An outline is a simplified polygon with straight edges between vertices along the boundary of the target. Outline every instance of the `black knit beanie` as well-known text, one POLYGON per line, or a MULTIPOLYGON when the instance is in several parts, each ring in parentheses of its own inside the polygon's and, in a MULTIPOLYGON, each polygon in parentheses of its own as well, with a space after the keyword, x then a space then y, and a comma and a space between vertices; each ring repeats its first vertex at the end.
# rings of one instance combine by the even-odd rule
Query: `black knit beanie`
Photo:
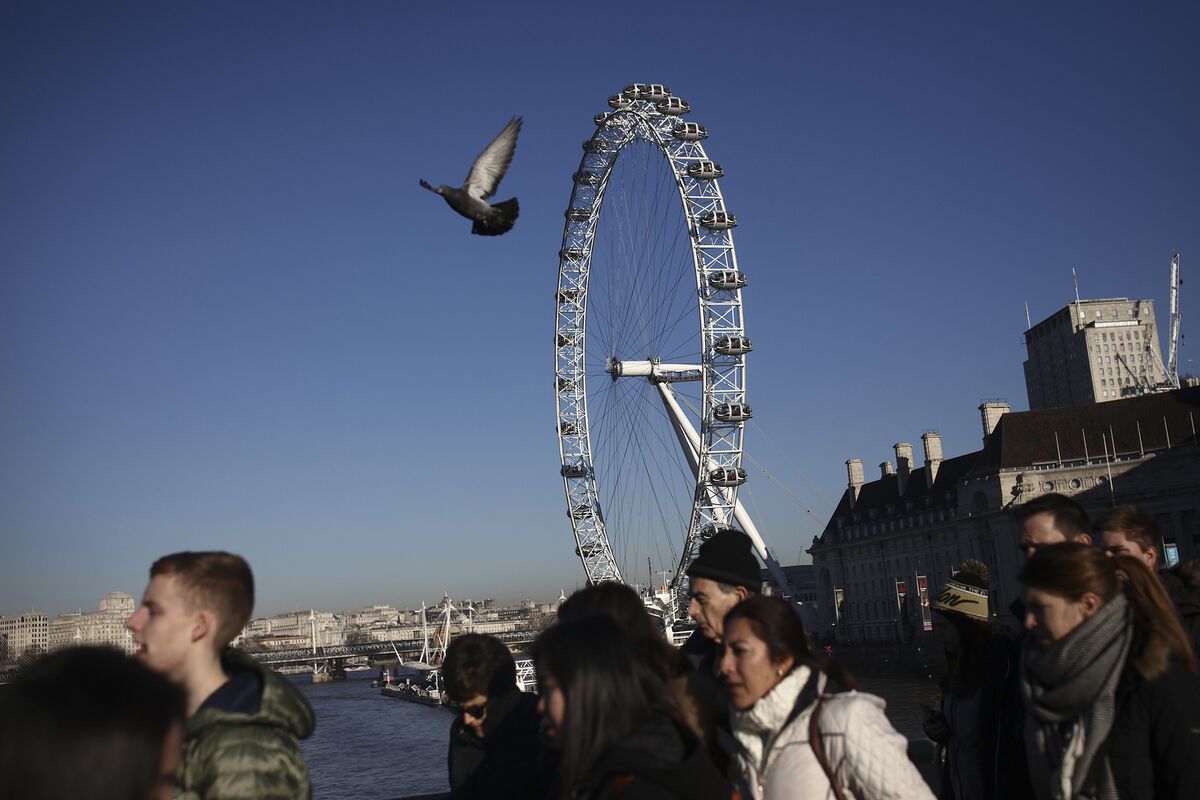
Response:
POLYGON ((712 538, 701 545, 698 556, 687 569, 687 574, 693 578, 705 578, 727 584, 744 586, 755 592, 760 591, 762 582, 760 568, 754 555, 750 538, 743 532, 733 529, 722 529, 713 534, 712 538))

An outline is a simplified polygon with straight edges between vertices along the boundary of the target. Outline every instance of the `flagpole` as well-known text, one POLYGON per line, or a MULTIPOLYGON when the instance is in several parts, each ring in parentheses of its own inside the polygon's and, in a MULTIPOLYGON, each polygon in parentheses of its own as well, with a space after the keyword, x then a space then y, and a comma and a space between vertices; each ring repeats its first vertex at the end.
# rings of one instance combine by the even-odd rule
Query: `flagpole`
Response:
POLYGON ((1072 269, 1075 297, 1076 313, 1075 311, 1076 319, 1075 324, 1073 328, 1080 326, 1081 322, 1078 318, 1080 301, 1077 270, 1073 265, 1072 269))

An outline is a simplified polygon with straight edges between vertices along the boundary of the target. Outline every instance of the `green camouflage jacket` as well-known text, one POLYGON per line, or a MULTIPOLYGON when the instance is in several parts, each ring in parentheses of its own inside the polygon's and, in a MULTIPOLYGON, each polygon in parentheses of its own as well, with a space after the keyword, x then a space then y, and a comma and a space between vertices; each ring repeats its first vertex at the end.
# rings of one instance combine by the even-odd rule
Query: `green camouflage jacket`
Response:
POLYGON ((310 705, 298 689, 276 674, 259 666, 244 656, 233 655, 228 666, 234 671, 252 670, 258 674, 263 688, 258 712, 250 714, 203 707, 186 722, 183 759, 177 778, 177 797, 181 800, 309 800, 311 793, 307 765, 300 751, 298 739, 308 737, 314 729, 315 717, 310 705))

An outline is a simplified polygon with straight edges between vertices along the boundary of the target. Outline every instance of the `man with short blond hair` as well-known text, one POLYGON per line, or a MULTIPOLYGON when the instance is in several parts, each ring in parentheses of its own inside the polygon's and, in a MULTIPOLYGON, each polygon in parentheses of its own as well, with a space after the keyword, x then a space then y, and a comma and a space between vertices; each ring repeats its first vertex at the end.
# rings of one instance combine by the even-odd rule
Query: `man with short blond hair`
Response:
POLYGON ((315 721, 311 707, 295 687, 228 646, 250 619, 254 601, 253 575, 244 558, 224 551, 174 553, 154 562, 142 602, 125 623, 138 647, 137 658, 181 687, 185 692, 188 718, 184 740, 185 757, 177 775, 177 791, 187 798, 234 800, 311 798, 307 766, 299 750, 298 740, 311 734, 315 721))

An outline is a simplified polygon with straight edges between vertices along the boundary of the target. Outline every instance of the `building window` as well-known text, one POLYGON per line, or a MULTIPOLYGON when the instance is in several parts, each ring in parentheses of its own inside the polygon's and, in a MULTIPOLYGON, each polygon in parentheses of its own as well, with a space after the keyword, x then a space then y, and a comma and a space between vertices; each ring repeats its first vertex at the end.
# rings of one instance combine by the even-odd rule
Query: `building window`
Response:
POLYGON ((1102 317, 1102 311, 1098 310, 1096 311, 1095 312, 1095 318, 1097 319, 1101 319, 1102 317))
POLYGON ((1109 391, 1105 390, 1103 392, 1103 397, 1107 398, 1109 393, 1107 392, 1109 391))

